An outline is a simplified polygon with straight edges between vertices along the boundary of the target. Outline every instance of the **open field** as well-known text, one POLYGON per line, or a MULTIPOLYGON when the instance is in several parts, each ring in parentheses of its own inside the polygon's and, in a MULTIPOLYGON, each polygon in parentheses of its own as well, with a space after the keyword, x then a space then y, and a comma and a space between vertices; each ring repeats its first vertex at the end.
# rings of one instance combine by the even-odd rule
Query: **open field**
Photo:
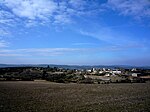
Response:
POLYGON ((75 111, 82 112, 94 112, 92 111, 104 112, 150 112, 150 82, 144 83, 132 83, 134 84, 129 83, 123 84, 124 83, 116 84, 66 84, 62 84, 40 81, 29 81, 23 82, 19 81, 17 82, 0 82, 0 112, 77 112, 75 111))

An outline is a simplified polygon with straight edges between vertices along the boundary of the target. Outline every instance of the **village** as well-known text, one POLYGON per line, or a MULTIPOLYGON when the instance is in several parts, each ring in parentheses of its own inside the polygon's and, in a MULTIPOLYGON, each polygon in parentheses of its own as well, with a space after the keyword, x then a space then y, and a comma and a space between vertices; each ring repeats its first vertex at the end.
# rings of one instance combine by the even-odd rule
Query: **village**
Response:
POLYGON ((143 83, 149 80, 150 80, 150 70, 148 69, 144 69, 134 68, 130 69, 120 68, 100 68, 82 69, 68 69, 64 68, 54 67, 46 66, 48 67, 16 67, 0 68, 0 81, 32 81, 43 80, 60 83, 88 83, 92 84, 93 83, 100 84, 119 83, 143 83))

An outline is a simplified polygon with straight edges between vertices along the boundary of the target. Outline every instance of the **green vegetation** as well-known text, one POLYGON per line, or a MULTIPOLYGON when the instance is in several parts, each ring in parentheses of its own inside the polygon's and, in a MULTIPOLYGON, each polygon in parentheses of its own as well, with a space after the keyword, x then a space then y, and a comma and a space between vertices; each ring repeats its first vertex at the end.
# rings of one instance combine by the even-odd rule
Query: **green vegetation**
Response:
POLYGON ((78 83, 97 83, 101 84, 114 83, 124 83, 135 82, 133 83, 140 82, 138 83, 144 82, 148 80, 150 80, 150 70, 141 70, 143 69, 136 70, 135 68, 133 72, 132 69, 126 69, 128 70, 122 69, 118 69, 114 70, 108 69, 96 69, 94 68, 90 70, 84 69, 68 69, 53 67, 49 67, 49 66, 47 67, 16 67, 4 68, 0 68, 0 81, 24 81, 43 80, 52 81, 50 82, 67 83, 71 82, 78 83), (141 76, 147 76, 145 77, 139 77, 141 76))

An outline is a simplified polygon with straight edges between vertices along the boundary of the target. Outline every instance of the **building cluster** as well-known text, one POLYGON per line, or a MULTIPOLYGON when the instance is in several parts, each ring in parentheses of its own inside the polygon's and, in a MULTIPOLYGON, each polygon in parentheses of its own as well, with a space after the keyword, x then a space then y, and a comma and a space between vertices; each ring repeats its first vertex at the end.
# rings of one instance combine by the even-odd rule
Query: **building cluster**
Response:
POLYGON ((71 69, 55 67, 51 67, 47 66, 49 67, 20 67, 4 68, 0 68, 0 79, 1 81, 8 80, 40 80, 38 79, 46 80, 54 82, 66 82, 85 83, 123 83, 144 82, 150 79, 150 69, 140 69, 134 68, 130 69, 120 68, 99 68, 81 69, 71 69))
POLYGON ((93 68, 91 69, 86 70, 85 76, 84 74, 85 79, 91 80, 94 83, 121 83, 121 82, 123 83, 132 82, 130 83, 135 82, 144 82, 148 80, 150 80, 150 70, 142 69, 138 69, 134 68, 130 69, 119 68, 115 69, 104 68, 100 69, 93 68))
POLYGON ((48 68, 45 68, 45 73, 46 75, 44 77, 51 81, 58 81, 58 79, 61 79, 62 82, 70 82, 87 83, 132 83, 137 82, 141 83, 146 81, 149 80, 150 80, 150 70, 148 69, 142 69, 132 68, 128 69, 122 68, 99 68, 81 69, 67 69, 55 67, 53 68, 46 67, 48 68))

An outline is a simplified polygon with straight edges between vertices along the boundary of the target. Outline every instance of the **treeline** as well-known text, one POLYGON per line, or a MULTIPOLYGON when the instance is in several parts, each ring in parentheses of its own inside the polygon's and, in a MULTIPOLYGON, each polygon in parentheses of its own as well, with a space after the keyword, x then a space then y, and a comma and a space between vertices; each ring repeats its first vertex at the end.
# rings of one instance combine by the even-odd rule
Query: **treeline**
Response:
POLYGON ((39 78, 41 78, 42 74, 41 75, 41 71, 34 70, 37 68, 29 67, 11 67, 9 68, 1 68, 0 71, 0 76, 1 80, 33 80, 39 78))
POLYGON ((74 74, 74 70, 64 69, 60 69, 56 67, 51 68, 49 67, 45 68, 41 67, 11 67, 9 68, 0 68, 0 80, 3 81, 31 81, 39 79, 41 79, 49 81, 57 82, 61 83, 68 82, 76 82, 84 78, 82 74, 74 74))
MULTIPOLYGON (((14 67, 4 68, 0 68, 0 81, 25 81, 42 80, 40 79, 44 80, 61 83, 67 83, 71 82, 78 83, 113 83, 132 82, 145 82, 145 80, 150 80, 150 78, 133 77, 132 75, 128 75, 129 74, 133 74, 131 70, 122 70, 124 74, 117 74, 113 75, 112 73, 106 72, 100 73, 97 71, 93 74, 90 73, 86 70, 69 69, 65 69, 56 67, 52 67, 46 66, 48 67, 14 67), (108 73, 110 76, 105 77, 108 73), (128 74, 127 75, 123 75, 126 74, 128 74), (100 76, 102 77, 99 77, 100 76)), ((142 73, 141 76, 149 76, 150 72, 149 70, 138 70, 135 72, 134 70, 134 73, 142 73)))

